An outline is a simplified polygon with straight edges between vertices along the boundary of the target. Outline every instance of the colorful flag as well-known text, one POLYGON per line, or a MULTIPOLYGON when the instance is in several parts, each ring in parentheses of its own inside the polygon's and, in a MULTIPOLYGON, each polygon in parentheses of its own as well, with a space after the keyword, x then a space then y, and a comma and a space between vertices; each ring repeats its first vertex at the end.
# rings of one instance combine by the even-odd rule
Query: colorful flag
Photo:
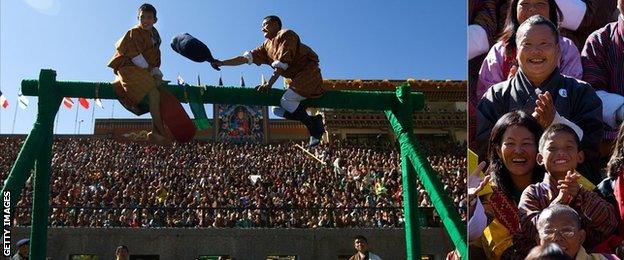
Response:
POLYGON ((99 99, 94 99, 94 103, 99 107, 103 109, 104 109, 102 101, 99 99))
POLYGON ((79 101, 80 105, 86 109, 90 108, 89 107, 89 103, 87 99, 83 98, 79 98, 79 101))
POLYGON ((240 85, 243 87, 245 87, 245 82, 243 77, 241 74, 241 81, 240 85))
POLYGON ((29 100, 20 92, 19 94, 18 92, 18 104, 22 109, 26 109, 29 104, 29 100))
POLYGON ((65 97, 63 100, 63 104, 66 108, 71 109, 74 104, 74 103, 71 98, 65 97))
POLYGON ((0 92, 0 106, 1 106, 6 109, 9 105, 9 103, 7 99, 5 98, 1 91, 0 92))

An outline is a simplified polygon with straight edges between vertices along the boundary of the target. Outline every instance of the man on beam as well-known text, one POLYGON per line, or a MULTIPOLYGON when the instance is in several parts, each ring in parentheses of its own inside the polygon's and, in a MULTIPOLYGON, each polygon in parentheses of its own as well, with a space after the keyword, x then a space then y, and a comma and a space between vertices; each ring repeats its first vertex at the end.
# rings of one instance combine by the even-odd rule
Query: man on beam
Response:
POLYGON ((272 76, 269 81, 256 87, 258 91, 268 91, 281 75, 291 83, 279 102, 282 106, 273 108, 273 113, 277 116, 302 122, 306 127, 310 135, 309 147, 313 147, 319 144, 325 131, 321 115, 309 116, 305 107, 300 102, 308 98, 317 98, 322 96, 325 92, 322 86, 322 79, 318 56, 311 48, 301 42, 300 38, 294 31, 287 29, 282 29, 282 23, 279 17, 273 15, 263 18, 262 29, 265 39, 264 43, 253 50, 246 52, 241 56, 221 61, 216 60, 211 63, 212 67, 227 66, 236 66, 244 64, 269 65, 274 69, 272 76))

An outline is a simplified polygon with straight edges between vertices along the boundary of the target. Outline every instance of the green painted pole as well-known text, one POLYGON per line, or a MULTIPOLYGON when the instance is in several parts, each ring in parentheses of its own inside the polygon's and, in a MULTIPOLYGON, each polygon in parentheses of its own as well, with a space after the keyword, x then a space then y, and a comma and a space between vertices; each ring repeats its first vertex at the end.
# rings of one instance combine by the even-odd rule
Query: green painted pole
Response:
POLYGON ((414 171, 427 191, 435 208, 442 220, 446 230, 455 246, 462 256, 467 257, 466 227, 462 223, 459 215, 452 202, 444 191, 443 186, 436 174, 425 157, 421 155, 417 148, 417 141, 413 133, 412 112, 409 108, 409 99, 405 99, 411 89, 405 85, 397 88, 398 103, 392 111, 384 111, 388 119, 400 144, 401 153, 402 157, 404 204, 406 223, 406 243, 408 246, 408 259, 419 259, 418 251, 413 250, 419 247, 412 246, 412 250, 410 253, 409 244, 414 241, 409 241, 409 237, 418 239, 419 237, 413 234, 419 231, 414 228, 413 223, 418 223, 417 218, 418 214, 415 214, 417 198, 414 171), (407 222, 408 219, 412 222, 410 226, 407 222), (411 168, 406 170, 406 167, 411 168))
POLYGON ((51 164, 54 120, 61 104, 62 96, 57 94, 56 76, 56 72, 52 70, 42 70, 40 74, 38 92, 38 112, 36 126, 41 128, 41 142, 36 151, 37 155, 37 160, 35 166, 35 171, 32 218, 32 223, 30 237, 30 259, 45 259, 47 251, 47 234, 49 207, 49 189, 50 177, 52 173, 51 164))
MULTIPOLYGON (((184 88, 176 85, 170 85, 165 87, 182 102, 189 102, 221 104, 234 104, 268 106, 279 106, 281 97, 285 91, 281 89, 271 89, 265 93, 261 93, 252 88, 232 87, 217 87, 213 86, 201 87, 191 86, 187 87, 189 101, 185 97, 184 88)), ((388 110, 392 109, 391 105, 396 96, 394 92, 386 91, 328 91, 320 98, 303 100, 304 105, 311 107, 342 109, 377 110, 388 110)), ((72 82, 62 81, 56 83, 59 95, 65 97, 74 97, 95 98, 96 88, 100 99, 117 99, 110 83, 84 82, 72 82)), ((38 80, 22 80, 22 91, 24 95, 37 95, 38 80)), ((409 94, 414 110, 422 110, 424 106, 424 95, 419 92, 409 94)))
POLYGON ((40 142, 38 147, 33 151, 36 155, 33 202, 32 217, 32 223, 30 237, 30 259, 45 259, 47 250, 47 234, 49 203, 49 187, 50 177, 52 173, 51 164, 54 120, 60 106, 62 98, 56 91, 56 72, 52 70, 42 70, 40 74, 38 93, 38 113, 35 128, 39 128, 40 142))
MULTIPOLYGON (((420 225, 418 217, 418 197, 416 180, 417 176, 415 170, 410 164, 405 149, 401 148, 402 185, 403 189, 403 202, 405 222, 406 254, 408 260, 413 260, 420 259, 420 225)), ((410 90, 409 86, 403 85, 396 88, 396 98, 393 103, 394 109, 399 114, 403 126, 406 132, 413 132, 412 109, 413 102, 409 98, 410 90)), ((394 130, 399 141, 406 136, 402 132, 394 130)), ((385 113, 393 113, 391 109, 385 113)))

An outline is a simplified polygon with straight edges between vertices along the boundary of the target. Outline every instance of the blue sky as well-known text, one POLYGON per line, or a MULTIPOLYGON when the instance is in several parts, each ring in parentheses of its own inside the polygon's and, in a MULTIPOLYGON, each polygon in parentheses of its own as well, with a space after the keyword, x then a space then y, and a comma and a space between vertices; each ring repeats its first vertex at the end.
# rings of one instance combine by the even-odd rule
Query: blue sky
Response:
MULTIPOLYGON (((466 10, 465 1, 336 1, 253 1, 231 0, 227 1, 147 1, 157 8, 159 21, 156 25, 163 39, 161 68, 166 79, 174 81, 178 74, 194 85, 199 74, 203 84, 216 84, 220 75, 226 85, 238 85, 242 73, 248 86, 257 85, 263 72, 267 80, 271 72, 270 67, 250 65, 224 68, 221 73, 212 70, 208 63, 195 63, 175 53, 169 46, 170 39, 180 33, 188 32, 206 43, 216 58, 229 58, 260 45, 263 39, 260 27, 262 18, 270 14, 280 15, 285 27, 296 31, 304 43, 313 48, 319 56, 323 76, 327 79, 439 79, 466 80, 466 10)), ((115 42, 130 28, 137 24, 137 9, 144 1, 111 0, 105 1, 54 0, 13 0, 0 2, 0 88, 11 104, 8 109, 0 109, 0 134, 11 133, 21 79, 36 79, 41 68, 50 68, 57 71, 57 80, 107 82, 112 81, 114 77, 111 69, 106 66, 113 53, 115 42)), ((14 133, 29 133, 36 118, 37 97, 28 97, 31 105, 25 110, 18 108, 14 133)), ((115 100, 105 100, 103 109, 95 107, 94 118, 138 118, 127 111, 115 100)), ((56 132, 60 134, 74 134, 77 100, 72 110, 61 107, 56 132)), ((82 120, 81 133, 92 133, 92 110, 79 109, 78 120, 82 120)), ((212 117, 212 105, 206 105, 207 113, 212 117)), ((282 87, 281 78, 274 87, 282 87)))

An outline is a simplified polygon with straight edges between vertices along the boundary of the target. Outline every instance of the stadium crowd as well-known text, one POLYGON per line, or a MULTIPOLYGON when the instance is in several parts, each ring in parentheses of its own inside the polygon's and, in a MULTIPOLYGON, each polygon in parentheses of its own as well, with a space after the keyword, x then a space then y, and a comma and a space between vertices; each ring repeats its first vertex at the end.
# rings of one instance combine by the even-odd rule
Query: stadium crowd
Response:
MULTIPOLYGON (((327 163, 326 168, 296 147, 294 142, 267 144, 240 144, 197 142, 181 145, 159 146, 138 142, 121 142, 106 138, 63 137, 55 139, 52 163, 53 172, 50 184, 50 226, 95 227, 278 227, 303 228, 336 227, 402 227, 403 221, 400 157, 397 149, 390 143, 383 145, 362 145, 341 141, 321 145, 315 151, 317 157, 327 163)), ((437 140, 422 139, 422 149, 441 178, 456 207, 465 196, 465 145, 437 140)), ((24 140, 20 137, 2 137, 0 156, 1 180, 5 180, 24 140)), ((32 176, 28 181, 19 201, 17 213, 14 219, 16 225, 29 225, 32 202, 32 176)), ((419 197, 421 207, 432 207, 427 195, 419 197)), ((420 181, 417 188, 422 194, 426 193, 420 181)))

